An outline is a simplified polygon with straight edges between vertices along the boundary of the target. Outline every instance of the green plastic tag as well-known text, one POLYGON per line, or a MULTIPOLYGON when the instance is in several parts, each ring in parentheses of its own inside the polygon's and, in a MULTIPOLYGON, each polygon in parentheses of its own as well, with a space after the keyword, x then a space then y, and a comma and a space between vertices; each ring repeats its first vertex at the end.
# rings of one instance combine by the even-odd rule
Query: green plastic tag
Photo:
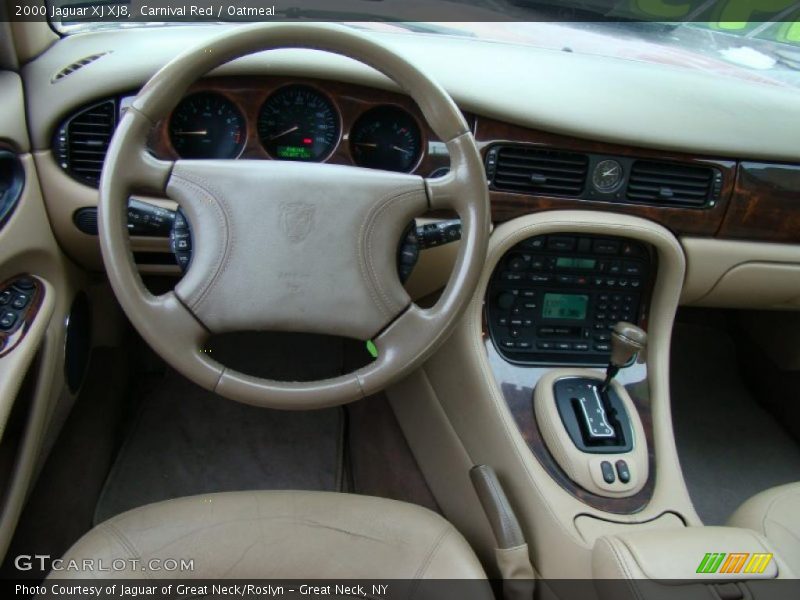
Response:
POLYGON ((366 342, 366 347, 368 351, 373 358, 377 358, 378 356, 378 352, 377 348, 374 343, 370 340, 366 342))

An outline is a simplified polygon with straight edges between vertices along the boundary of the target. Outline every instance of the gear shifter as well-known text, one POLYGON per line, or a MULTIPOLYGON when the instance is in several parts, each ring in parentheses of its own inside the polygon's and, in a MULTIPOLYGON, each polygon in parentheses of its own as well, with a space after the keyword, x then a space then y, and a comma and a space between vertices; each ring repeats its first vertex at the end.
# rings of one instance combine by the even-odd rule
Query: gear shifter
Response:
POLYGON ((611 353, 606 371, 605 379, 600 388, 601 394, 605 394, 612 380, 616 376, 620 369, 629 363, 633 357, 646 346, 647 334, 639 327, 633 324, 621 321, 614 326, 611 335, 611 353))

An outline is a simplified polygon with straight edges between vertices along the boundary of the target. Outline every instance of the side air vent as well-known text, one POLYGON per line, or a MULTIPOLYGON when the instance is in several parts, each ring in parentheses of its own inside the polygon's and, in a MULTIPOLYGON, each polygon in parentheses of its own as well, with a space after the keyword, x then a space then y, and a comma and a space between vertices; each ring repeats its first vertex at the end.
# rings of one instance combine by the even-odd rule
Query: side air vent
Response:
POLYGON ((533 193, 545 195, 575 197, 580 196, 585 186, 589 161, 588 156, 584 154, 519 145, 505 145, 492 147, 486 154, 487 178, 494 189, 522 193, 533 193))
POLYGON ((61 69, 52 77, 51 82, 56 83, 54 82, 58 81, 100 58, 109 52, 101 52, 103 53, 94 54, 77 61, 61 69))
POLYGON ((54 147, 59 165, 77 180, 94 186, 98 185, 107 150, 116 125, 116 100, 107 100, 94 105, 70 117, 57 132, 54 147))
POLYGON ((722 185, 722 176, 720 172, 710 167, 697 167, 671 163, 641 160, 637 160, 632 165, 626 192, 627 199, 631 201, 678 206, 703 206, 718 199, 722 185))

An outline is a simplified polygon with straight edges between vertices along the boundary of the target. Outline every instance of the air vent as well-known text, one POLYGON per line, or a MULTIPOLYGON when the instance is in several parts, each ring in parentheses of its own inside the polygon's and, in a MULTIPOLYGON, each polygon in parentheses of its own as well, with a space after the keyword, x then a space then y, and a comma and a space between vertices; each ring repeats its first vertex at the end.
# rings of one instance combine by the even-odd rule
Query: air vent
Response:
POLYGON ((60 166, 78 180, 94 186, 98 185, 107 150, 116 125, 116 100, 107 100, 92 106, 74 115, 66 121, 58 131, 54 146, 60 166))
POLYGON ((88 56, 63 68, 54 75, 51 81, 54 83, 58 81, 100 58, 109 52, 104 52, 88 56))
POLYGON ((697 167, 672 163, 638 160, 633 163, 628 183, 626 195, 630 201, 679 206, 703 206, 717 199, 721 190, 722 182, 721 173, 713 168, 697 167))
POLYGON ((576 197, 581 195, 585 185, 588 167, 588 157, 583 154, 541 148, 511 145, 493 147, 487 154, 486 162, 487 176, 494 189, 516 192, 559 196, 576 197))

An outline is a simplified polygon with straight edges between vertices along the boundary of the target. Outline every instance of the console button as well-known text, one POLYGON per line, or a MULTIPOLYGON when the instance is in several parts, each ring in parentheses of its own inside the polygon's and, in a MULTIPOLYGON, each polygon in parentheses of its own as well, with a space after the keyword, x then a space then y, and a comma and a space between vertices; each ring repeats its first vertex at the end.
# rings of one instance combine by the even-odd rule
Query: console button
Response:
POLYGON ((631 478, 629 469, 627 463, 623 460, 618 460, 615 464, 617 474, 621 483, 629 483, 631 478))
POLYGON ((595 341, 602 342, 606 342, 610 341, 610 334, 602 333, 594 336, 595 341))
POLYGON ((630 284, 631 288, 638 289, 641 285, 641 281, 638 279, 632 279, 630 282, 630 284))
POLYGON ((606 352, 610 351, 610 345, 606 343, 597 343, 594 345, 594 349, 599 352, 606 352))
POLYGON ((602 461, 600 465, 603 479, 606 483, 610 484, 615 482, 616 478, 615 474, 614 469, 609 461, 602 461))
POLYGON ((527 298, 534 298, 535 296, 535 291, 533 290, 523 290, 522 293, 522 297, 527 298))
POLYGON ((622 254, 625 256, 639 256, 642 254, 641 247, 636 244, 628 242, 624 242, 622 246, 622 254))
POLYGON ((508 325, 508 321, 507 317, 499 317, 497 320, 498 325, 502 326, 506 326, 508 325))
POLYGON ((525 302, 523 305, 526 310, 534 310, 537 308, 537 304, 534 302, 525 302))
POLYGON ((551 236, 548 240, 548 248, 552 250, 563 251, 572 251, 575 247, 576 241, 574 237, 558 236, 551 236))
POLYGON ((508 292, 503 292, 498 296, 497 301, 498 307, 504 310, 508 310, 514 303, 516 299, 512 293, 508 292))
POLYGON ((593 245, 593 251, 599 254, 605 254, 614 255, 619 253, 620 243, 612 240, 596 240, 593 245))
POLYGON ((4 306, 8 304, 11 300, 12 294, 10 290, 4 290, 0 295, 0 306, 4 306))
POLYGON ((514 271, 518 271, 523 270, 527 267, 526 262, 522 256, 518 255, 510 259, 508 263, 508 268, 514 271))
POLYGON ((551 350, 555 347, 553 342, 539 341, 541 342, 537 342, 537 348, 541 350, 551 350))
POLYGON ((564 350, 564 351, 573 349, 572 348, 572 344, 567 342, 559 342, 555 344, 555 348, 559 350, 564 350))
POLYGON ((17 314, 12 311, 4 311, 0 317, 0 329, 5 330, 10 330, 15 324, 17 320, 17 314))
POLYGON ((616 275, 620 274, 622 270, 621 263, 618 261, 612 261, 609 265, 607 271, 609 274, 616 275))
POLYGON ((508 349, 513 349, 515 345, 514 341, 508 340, 504 340, 500 342, 501 347, 508 349))
POLYGON ((637 263, 629 262, 625 262, 623 269, 624 274, 629 275, 641 275, 641 266, 637 263))
POLYGON ((511 326, 516 327, 521 327, 523 323, 522 319, 511 319, 510 324, 511 322, 511 326))
POLYGON ((575 351, 588 351, 589 349, 589 344, 585 343, 575 343, 573 347, 575 351))
POLYGON ((545 244, 545 237, 537 237, 535 238, 531 238, 523 242, 523 246, 533 249, 540 249, 544 248, 545 244))
POLYGON ((557 279, 557 283, 562 284, 574 284, 576 280, 574 276, 568 275, 558 275, 556 279, 557 279))
POLYGON ((552 276, 548 274, 543 274, 535 273, 530 276, 530 281, 537 283, 548 283, 552 281, 552 276))
POLYGON ((525 341, 521 341, 516 343, 516 348, 526 350, 531 348, 531 346, 530 342, 525 341))

